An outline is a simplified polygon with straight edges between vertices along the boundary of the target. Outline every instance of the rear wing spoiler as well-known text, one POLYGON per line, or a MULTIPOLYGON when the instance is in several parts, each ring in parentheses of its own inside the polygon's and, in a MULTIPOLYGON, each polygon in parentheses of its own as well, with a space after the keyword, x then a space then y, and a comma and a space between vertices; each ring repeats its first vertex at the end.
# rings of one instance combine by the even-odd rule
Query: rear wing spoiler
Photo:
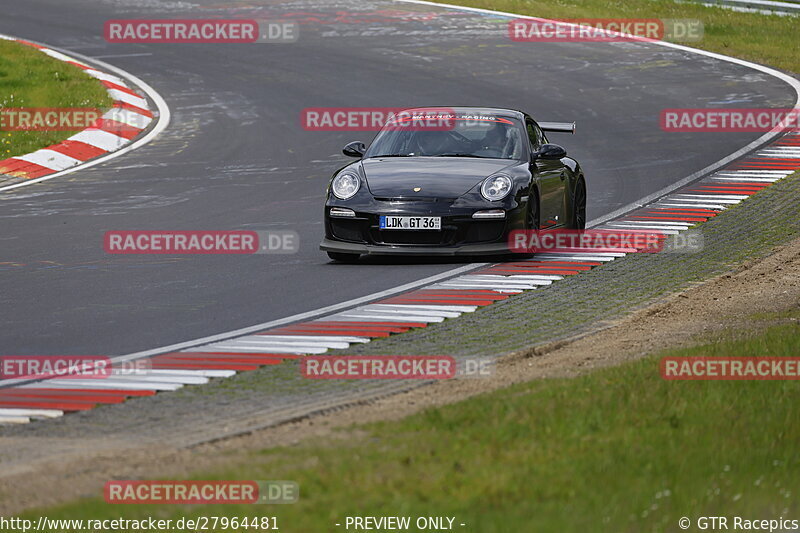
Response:
POLYGON ((552 132, 569 133, 574 134, 576 126, 575 122, 539 122, 539 125, 544 132, 552 132))

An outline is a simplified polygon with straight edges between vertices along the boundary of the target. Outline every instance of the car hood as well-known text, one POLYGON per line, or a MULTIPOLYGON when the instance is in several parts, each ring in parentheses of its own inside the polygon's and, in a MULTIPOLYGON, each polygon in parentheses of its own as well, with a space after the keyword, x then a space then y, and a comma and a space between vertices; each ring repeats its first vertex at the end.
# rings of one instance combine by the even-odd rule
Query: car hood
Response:
POLYGON ((370 192, 376 197, 423 197, 456 198, 466 193, 482 180, 495 173, 519 163, 513 160, 446 157, 403 157, 399 158, 371 158, 362 161, 362 166, 370 192))

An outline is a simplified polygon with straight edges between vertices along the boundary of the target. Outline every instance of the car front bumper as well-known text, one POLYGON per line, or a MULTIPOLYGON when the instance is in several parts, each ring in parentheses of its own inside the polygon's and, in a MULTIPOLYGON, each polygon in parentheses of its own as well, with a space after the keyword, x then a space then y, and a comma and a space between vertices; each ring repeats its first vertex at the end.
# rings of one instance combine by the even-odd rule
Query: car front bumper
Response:
POLYGON ((502 255, 511 253, 507 242, 497 243, 471 244, 456 246, 439 247, 402 245, 380 245, 345 242, 324 238, 320 245, 320 249, 327 252, 334 252, 374 256, 383 255, 430 256, 469 256, 502 255))
POLYGON ((319 247, 324 251, 354 254, 373 255, 460 256, 500 255, 510 253, 508 238, 510 231, 524 228, 524 215, 526 206, 519 203, 515 197, 510 197, 501 203, 490 203, 480 199, 466 200, 419 199, 388 202, 371 198, 363 202, 341 202, 331 198, 325 208, 325 237, 319 247), (441 230, 393 230, 381 229, 379 220, 383 216, 441 216, 441 230), (474 212, 500 209, 505 212, 505 217, 496 219, 474 218, 474 212), (354 217, 330 216, 331 208, 344 208, 353 211, 354 217))

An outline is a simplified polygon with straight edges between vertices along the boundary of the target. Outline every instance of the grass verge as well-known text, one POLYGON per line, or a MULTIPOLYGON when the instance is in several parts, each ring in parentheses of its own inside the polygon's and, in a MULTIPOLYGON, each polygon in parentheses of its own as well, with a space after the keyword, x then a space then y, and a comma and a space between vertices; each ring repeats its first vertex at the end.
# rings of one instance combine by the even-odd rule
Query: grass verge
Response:
POLYGON ((798 512, 796 495, 800 487, 800 424, 800 383, 795 381, 679 382, 662 380, 658 366, 661 356, 793 356, 800 341, 800 325, 789 323, 736 339, 661 354, 573 379, 556 379, 523 384, 438 409, 430 409, 401 421, 373 424, 341 432, 341 437, 325 444, 310 442, 296 447, 273 449, 249 456, 244 465, 224 471, 198 473, 197 479, 280 479, 297 481, 302 489, 299 503, 283 506, 111 506, 97 499, 26 513, 27 517, 74 518, 229 516, 277 515, 282 531, 331 531, 348 516, 452 516, 458 530, 488 532, 531 531, 676 531, 679 518, 709 515, 775 518, 798 512))
MULTIPOLYGON (((111 98, 100 82, 84 73, 79 68, 48 56, 34 48, 11 41, 0 40, 0 108, 51 108, 72 107, 108 109, 112 104, 111 98)), ((73 135, 75 131, 4 131, 5 126, 0 126, 0 160, 13 156, 26 154, 61 141, 73 135)))
POLYGON ((745 13, 687 2, 678 3, 670 0, 441 0, 446 3, 553 19, 584 18, 629 18, 698 19, 704 23, 704 36, 700 42, 684 43, 689 46, 753 61, 800 74, 800 41, 797 34, 798 17, 745 13))

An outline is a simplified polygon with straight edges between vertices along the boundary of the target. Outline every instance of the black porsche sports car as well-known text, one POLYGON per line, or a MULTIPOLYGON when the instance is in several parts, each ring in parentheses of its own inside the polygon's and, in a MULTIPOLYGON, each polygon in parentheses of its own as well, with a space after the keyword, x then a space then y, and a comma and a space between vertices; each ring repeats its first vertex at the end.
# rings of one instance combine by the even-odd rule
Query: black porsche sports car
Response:
POLYGON ((586 184, 580 165, 561 146, 549 143, 546 132, 574 132, 574 123, 537 123, 528 114, 515 110, 488 108, 456 107, 410 109, 396 115, 386 123, 368 148, 360 141, 348 143, 342 153, 360 159, 338 170, 330 181, 325 209, 325 237, 320 246, 334 261, 356 261, 362 254, 475 255, 509 254, 509 231, 557 228, 584 229, 586 214, 586 184))

